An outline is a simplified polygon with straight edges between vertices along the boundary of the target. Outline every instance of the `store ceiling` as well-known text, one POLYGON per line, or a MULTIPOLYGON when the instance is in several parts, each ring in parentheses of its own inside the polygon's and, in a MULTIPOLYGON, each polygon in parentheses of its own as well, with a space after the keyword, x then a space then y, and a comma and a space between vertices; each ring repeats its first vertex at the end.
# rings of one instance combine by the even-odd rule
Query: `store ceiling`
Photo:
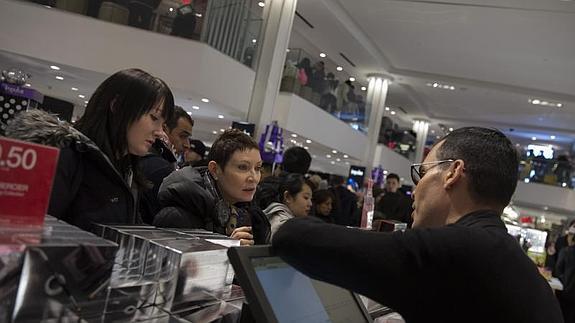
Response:
POLYGON ((499 0, 416 1, 404 0, 319 0, 298 2, 298 11, 314 28, 297 18, 293 25, 295 33, 302 35, 348 71, 354 71, 358 77, 366 77, 369 73, 386 72, 394 76, 394 83, 388 92, 389 103, 400 102, 410 119, 425 118, 432 121, 432 129, 439 130, 438 123, 454 128, 474 124, 499 128, 518 140, 535 136, 541 141, 569 146, 575 139, 573 128, 575 119, 575 1, 499 0), (530 99, 561 103, 561 108, 530 104, 530 99), (428 85, 436 82, 454 86, 454 91, 428 85), (343 52, 357 67, 352 66, 338 54, 343 52))

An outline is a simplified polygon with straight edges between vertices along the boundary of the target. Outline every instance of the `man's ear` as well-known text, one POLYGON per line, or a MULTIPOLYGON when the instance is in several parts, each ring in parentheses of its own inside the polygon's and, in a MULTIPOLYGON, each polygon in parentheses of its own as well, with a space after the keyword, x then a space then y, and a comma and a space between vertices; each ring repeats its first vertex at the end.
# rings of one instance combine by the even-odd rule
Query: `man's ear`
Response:
POLYGON ((464 161, 459 159, 455 161, 451 164, 451 165, 447 171, 444 176, 444 189, 448 189, 452 188, 455 184, 461 180, 463 176, 465 168, 464 161))
POLYGON ((218 176, 220 175, 220 170, 217 163, 213 160, 208 163, 208 170, 212 176, 215 180, 218 180, 218 176))

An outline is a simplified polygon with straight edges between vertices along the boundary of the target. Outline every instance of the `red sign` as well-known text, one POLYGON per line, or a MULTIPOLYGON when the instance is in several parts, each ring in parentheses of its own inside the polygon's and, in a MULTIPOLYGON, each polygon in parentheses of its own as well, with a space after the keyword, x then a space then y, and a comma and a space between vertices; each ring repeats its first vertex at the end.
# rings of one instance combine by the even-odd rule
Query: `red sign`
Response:
POLYGON ((59 150, 56 148, 0 137, 0 228, 36 228, 42 227, 49 202, 53 179, 58 160, 59 150))

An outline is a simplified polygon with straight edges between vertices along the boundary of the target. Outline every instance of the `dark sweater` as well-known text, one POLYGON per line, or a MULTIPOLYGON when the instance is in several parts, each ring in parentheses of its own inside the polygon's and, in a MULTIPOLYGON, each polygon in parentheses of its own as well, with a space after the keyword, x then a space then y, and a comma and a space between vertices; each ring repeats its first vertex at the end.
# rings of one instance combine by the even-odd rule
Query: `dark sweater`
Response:
POLYGON ((286 261, 310 277, 332 283, 362 294, 394 309, 409 322, 534 322, 548 323, 562 322, 561 312, 551 289, 534 264, 524 253, 514 238, 508 234, 504 225, 498 214, 488 211, 478 211, 462 217, 457 223, 434 229, 415 229, 402 232, 385 233, 364 231, 324 223, 312 217, 294 219, 285 223, 274 236, 273 245, 278 254, 286 261))

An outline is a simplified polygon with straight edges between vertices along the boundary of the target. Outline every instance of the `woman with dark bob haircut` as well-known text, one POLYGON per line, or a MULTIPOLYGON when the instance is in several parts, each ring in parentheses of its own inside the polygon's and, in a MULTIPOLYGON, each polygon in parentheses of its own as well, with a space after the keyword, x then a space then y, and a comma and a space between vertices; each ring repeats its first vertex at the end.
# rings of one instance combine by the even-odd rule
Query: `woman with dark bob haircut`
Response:
POLYGON ((60 148, 60 155, 49 206, 49 214, 86 230, 94 231, 94 223, 109 223, 132 224, 141 222, 137 214, 137 189, 144 184, 136 167, 139 156, 146 155, 154 140, 161 134, 164 122, 172 116, 174 104, 174 97, 165 82, 139 69, 128 69, 117 72, 104 81, 95 91, 88 103, 84 114, 74 127, 45 112, 38 110, 32 110, 22 113, 11 122, 6 131, 8 136, 60 148))
POLYGON ((187 166, 165 178, 159 190, 158 199, 162 209, 154 218, 154 225, 162 227, 171 227, 200 228, 219 233, 224 234, 240 241, 241 245, 261 244, 269 243, 270 225, 262 211, 252 202, 257 186, 261 178, 262 161, 257 143, 251 137, 236 129, 226 131, 217 138, 209 151, 207 167, 193 167, 187 166))

